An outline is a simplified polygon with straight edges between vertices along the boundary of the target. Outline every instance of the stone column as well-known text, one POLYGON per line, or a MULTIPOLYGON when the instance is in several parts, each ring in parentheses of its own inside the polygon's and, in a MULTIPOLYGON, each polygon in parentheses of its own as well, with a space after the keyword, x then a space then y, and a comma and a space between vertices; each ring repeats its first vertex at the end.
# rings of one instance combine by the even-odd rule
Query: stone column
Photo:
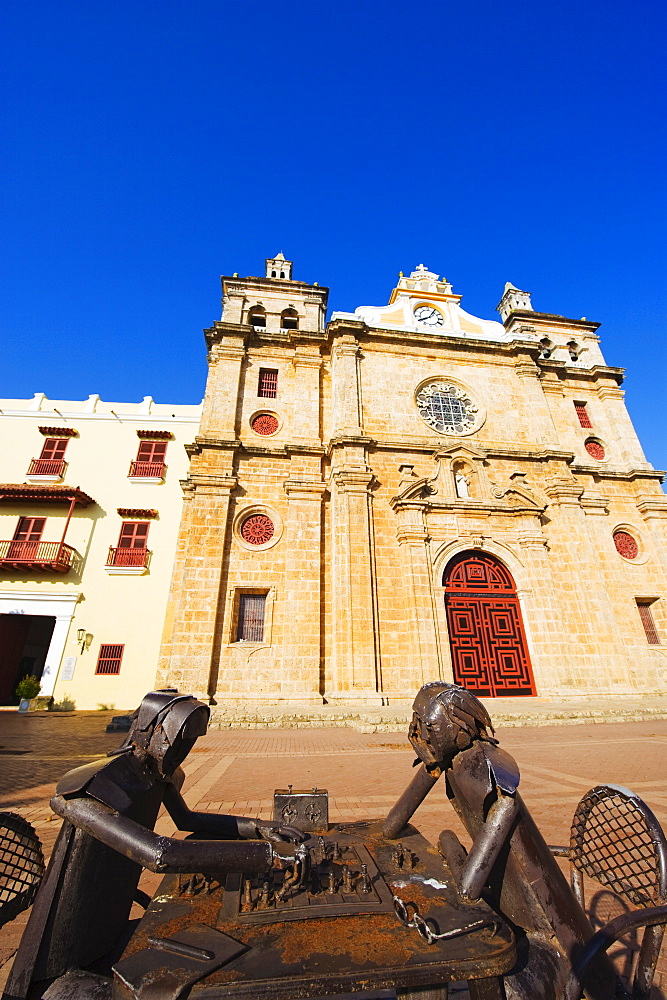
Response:
POLYGON ((165 624, 157 678, 157 686, 174 686, 203 698, 214 693, 217 680, 214 669, 217 623, 222 617, 222 601, 226 576, 225 549, 229 527, 230 492, 238 485, 234 475, 193 473, 187 487, 165 624))
POLYGON ((370 488, 374 478, 370 471, 340 467, 333 472, 333 493, 331 506, 332 552, 332 623, 333 627, 332 686, 326 693, 330 700, 354 700, 377 704, 381 702, 381 681, 378 652, 374 562, 374 546, 370 488))

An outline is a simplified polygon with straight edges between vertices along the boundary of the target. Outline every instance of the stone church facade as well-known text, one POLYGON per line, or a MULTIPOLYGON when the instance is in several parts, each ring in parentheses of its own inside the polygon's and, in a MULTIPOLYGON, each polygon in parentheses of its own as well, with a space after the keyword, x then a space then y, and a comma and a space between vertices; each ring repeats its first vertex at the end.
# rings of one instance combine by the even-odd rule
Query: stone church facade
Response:
POLYGON ((157 681, 213 698, 221 706, 261 704, 360 706, 406 704, 424 680, 455 679, 483 696, 570 696, 659 692, 667 680, 667 504, 659 474, 647 463, 623 401, 622 370, 605 364, 594 322, 534 311, 529 294, 508 284, 498 307, 502 322, 478 319, 464 311, 450 284, 421 265, 394 288, 387 305, 326 316, 328 289, 292 280, 292 265, 280 255, 266 261, 266 277, 223 277, 223 318, 207 330, 209 373, 200 432, 189 449, 191 461, 157 681))

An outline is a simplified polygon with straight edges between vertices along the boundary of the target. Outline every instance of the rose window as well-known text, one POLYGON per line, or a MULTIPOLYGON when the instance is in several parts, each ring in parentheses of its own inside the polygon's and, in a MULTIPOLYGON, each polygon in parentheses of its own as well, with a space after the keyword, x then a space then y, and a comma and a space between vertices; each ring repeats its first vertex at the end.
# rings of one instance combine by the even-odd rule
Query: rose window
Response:
POLYGON ((627 559, 635 559, 638 555, 639 550, 637 542, 633 536, 625 531, 621 530, 614 532, 613 538, 615 546, 620 555, 627 559))
POLYGON ((420 415, 428 425, 438 432, 450 434, 462 434, 474 429, 478 409, 464 390, 459 387, 443 381, 434 381, 422 387, 417 394, 416 401, 420 415))
POLYGON ((589 438, 585 443, 585 448, 588 454, 598 460, 603 460, 605 457, 605 452, 603 446, 597 441, 589 438))
POLYGON ((250 544, 255 545, 262 545, 270 541, 274 534, 274 525, 270 518, 263 514, 256 514, 250 516, 243 521, 240 530, 241 537, 250 544))
POLYGON ((254 417, 251 423, 251 427, 254 432, 261 435, 266 436, 276 433, 279 427, 278 419, 272 414, 265 413, 254 417))

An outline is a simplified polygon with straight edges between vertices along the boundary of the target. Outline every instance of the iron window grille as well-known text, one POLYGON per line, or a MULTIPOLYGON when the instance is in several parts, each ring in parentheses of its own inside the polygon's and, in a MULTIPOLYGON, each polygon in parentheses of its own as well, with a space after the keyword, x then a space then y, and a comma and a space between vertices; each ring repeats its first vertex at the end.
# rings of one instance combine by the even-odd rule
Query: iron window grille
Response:
POLYGON ((263 642, 264 637, 264 630, 266 599, 266 594, 239 594, 239 607, 237 631, 237 641, 263 642))
POLYGON ((95 674, 116 675, 120 673, 121 664, 124 648, 124 644, 101 644, 95 674))
POLYGON ((268 398, 277 398, 278 370, 274 369, 260 368, 258 383, 258 396, 268 398))
POLYGON ((660 640, 651 608, 652 601, 636 599, 636 602, 640 617, 646 636, 647 642, 652 645, 660 645, 660 640))
POLYGON ((586 403, 584 402, 574 401, 575 410, 581 427, 586 428, 592 428, 592 423, 589 416, 586 403))

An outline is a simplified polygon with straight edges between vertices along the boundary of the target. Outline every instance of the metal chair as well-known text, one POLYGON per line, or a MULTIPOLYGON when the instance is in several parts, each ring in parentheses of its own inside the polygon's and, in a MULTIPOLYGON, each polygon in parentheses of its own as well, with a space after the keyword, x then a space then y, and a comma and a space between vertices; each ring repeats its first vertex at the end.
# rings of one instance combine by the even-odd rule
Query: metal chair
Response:
POLYGON ((584 908, 584 876, 596 881, 638 908, 615 918, 598 930, 575 959, 562 1000, 579 1000, 590 962, 628 932, 640 927, 646 927, 630 989, 633 1000, 648 1000, 667 919, 667 839, 657 819, 643 800, 629 790, 617 785, 599 785, 588 792, 579 802, 572 822, 569 848, 551 847, 553 854, 570 861, 572 890, 584 908))
POLYGON ((45 871, 45 866, 40 841, 33 827, 21 816, 12 812, 0 812, 0 927, 14 918, 32 903, 45 871))

